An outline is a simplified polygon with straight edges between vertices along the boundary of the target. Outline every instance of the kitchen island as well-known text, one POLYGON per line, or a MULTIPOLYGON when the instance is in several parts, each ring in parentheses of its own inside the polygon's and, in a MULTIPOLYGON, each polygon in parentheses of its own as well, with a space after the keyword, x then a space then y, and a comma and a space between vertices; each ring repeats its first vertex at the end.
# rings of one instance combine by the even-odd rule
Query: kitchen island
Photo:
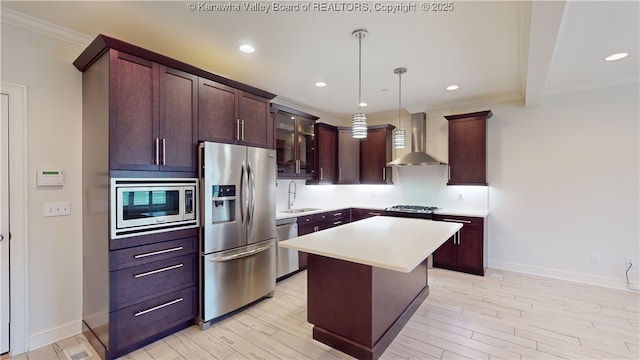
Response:
POLYGON ((427 257, 448 239, 461 229, 461 224, 415 219, 378 216, 280 242, 281 246, 308 253, 307 276, 308 289, 307 307, 308 321, 314 325, 313 338, 334 348, 360 359, 377 359, 384 351, 428 295, 427 270, 427 257))

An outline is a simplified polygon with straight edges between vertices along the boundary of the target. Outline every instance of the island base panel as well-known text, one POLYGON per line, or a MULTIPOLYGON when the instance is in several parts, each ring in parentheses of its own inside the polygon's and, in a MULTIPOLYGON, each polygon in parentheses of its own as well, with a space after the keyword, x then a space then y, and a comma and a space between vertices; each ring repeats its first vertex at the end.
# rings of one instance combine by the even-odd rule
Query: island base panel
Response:
POLYGON ((309 254, 307 274, 308 278, 308 321, 314 325, 313 334, 314 339, 355 357, 361 359, 377 359, 384 351, 426 298, 428 294, 426 260, 409 273, 398 272, 316 255, 309 254))

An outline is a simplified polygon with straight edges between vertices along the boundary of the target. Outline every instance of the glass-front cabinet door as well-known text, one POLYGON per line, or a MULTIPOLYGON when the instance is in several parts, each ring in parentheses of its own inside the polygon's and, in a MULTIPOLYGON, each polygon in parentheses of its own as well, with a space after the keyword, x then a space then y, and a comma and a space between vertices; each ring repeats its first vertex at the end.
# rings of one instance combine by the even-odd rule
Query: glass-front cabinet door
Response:
POLYGON ((297 168, 296 151, 295 117, 288 114, 280 113, 276 117, 275 121, 276 131, 276 157, 278 177, 289 176, 295 176, 297 168))
POLYGON ((287 111, 278 106, 275 117, 277 164, 278 178, 296 178, 311 179, 315 176, 314 162, 315 164, 314 131, 314 125, 317 118, 311 115, 305 116, 296 111, 287 111))

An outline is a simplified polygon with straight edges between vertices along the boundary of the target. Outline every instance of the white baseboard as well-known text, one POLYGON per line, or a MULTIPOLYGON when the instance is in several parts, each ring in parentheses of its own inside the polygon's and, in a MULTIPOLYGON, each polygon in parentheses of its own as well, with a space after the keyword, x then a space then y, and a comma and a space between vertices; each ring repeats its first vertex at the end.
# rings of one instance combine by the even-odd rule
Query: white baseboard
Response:
POLYGON ((27 352, 43 346, 48 345, 53 343, 82 333, 82 320, 77 320, 33 334, 29 335, 27 348, 27 352))
MULTIPOLYGON (((605 277, 589 274, 572 272, 568 271, 536 266, 497 260, 488 259, 488 267, 493 269, 511 271, 534 275, 543 276, 558 279, 594 285, 611 288, 629 290, 626 281, 621 279, 605 277)), ((633 284, 638 285, 637 283, 631 283, 633 284)))

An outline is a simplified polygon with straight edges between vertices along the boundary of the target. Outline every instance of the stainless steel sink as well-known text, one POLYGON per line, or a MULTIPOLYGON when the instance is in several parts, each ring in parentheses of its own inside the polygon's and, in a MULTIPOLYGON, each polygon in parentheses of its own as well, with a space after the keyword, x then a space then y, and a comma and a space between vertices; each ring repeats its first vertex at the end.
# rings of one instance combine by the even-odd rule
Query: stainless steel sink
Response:
POLYGON ((297 209, 281 210, 280 212, 293 214, 294 213, 300 213, 314 211, 319 210, 321 209, 315 208, 301 208, 297 209))

